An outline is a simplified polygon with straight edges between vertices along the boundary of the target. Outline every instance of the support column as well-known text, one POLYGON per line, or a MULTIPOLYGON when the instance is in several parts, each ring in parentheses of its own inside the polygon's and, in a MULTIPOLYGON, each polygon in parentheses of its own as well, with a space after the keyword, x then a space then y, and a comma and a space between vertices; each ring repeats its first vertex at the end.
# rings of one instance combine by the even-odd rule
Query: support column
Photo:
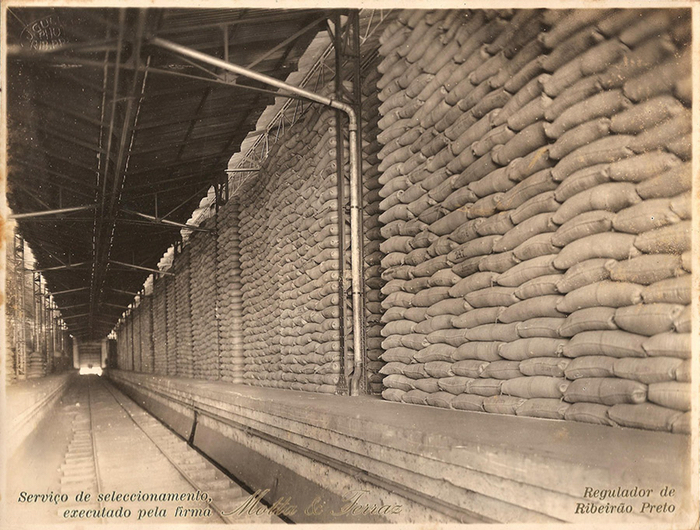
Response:
POLYGON ((15 327, 16 336, 15 369, 18 380, 26 379, 27 357, 26 329, 27 321, 25 295, 26 285, 24 251, 24 239, 19 233, 15 233, 14 242, 15 265, 17 293, 16 315, 17 323, 15 327))

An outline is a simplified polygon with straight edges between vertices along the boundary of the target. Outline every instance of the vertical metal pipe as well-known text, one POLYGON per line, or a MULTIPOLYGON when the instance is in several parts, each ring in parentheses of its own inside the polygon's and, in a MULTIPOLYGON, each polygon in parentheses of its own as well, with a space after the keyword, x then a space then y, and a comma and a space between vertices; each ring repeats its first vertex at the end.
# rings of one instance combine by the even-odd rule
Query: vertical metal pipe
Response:
MULTIPOLYGON (((342 377, 340 390, 343 392, 349 389, 349 384, 347 380, 350 370, 348 366, 349 358, 348 323, 347 318, 348 312, 346 264, 347 257, 345 232, 346 222, 345 165, 345 152, 343 146, 344 138, 342 124, 344 114, 340 109, 335 109, 336 139, 336 153, 338 225, 339 275, 339 303, 340 315, 339 319, 340 329, 340 348, 342 359, 342 377)), ((336 29, 333 33, 335 57, 335 98, 342 99, 342 40, 339 32, 340 24, 340 14, 336 11, 333 15, 333 23, 336 29)))
POLYGON ((362 217, 362 184, 360 170, 360 158, 358 136, 357 117, 354 112, 349 112, 349 159, 350 169, 351 247, 351 264, 353 315, 353 344, 354 366, 353 376, 351 380, 350 395, 357 396, 360 392, 360 379, 362 374, 365 342, 364 309, 363 249, 362 240, 363 236, 362 217))

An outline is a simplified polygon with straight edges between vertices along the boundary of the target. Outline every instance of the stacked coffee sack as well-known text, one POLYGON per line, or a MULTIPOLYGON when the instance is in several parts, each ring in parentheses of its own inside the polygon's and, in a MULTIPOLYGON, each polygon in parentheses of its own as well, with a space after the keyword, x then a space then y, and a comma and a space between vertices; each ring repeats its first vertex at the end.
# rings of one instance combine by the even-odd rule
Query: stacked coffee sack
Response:
POLYGON ((162 279, 154 279, 153 290, 152 303, 154 366, 154 372, 157 374, 167 374, 167 341, 166 286, 165 281, 162 279))
POLYGON ((5 350, 6 354, 5 364, 6 370, 6 385, 12 384, 16 381, 15 353, 21 346, 16 342, 17 334, 17 328, 26 324, 19 318, 21 314, 17 309, 20 305, 19 294, 19 290, 23 287, 22 282, 23 280, 16 267, 14 253, 14 247, 11 245, 6 245, 5 250, 5 268, 6 278, 8 279, 6 291, 6 327, 7 341, 5 350))
POLYGON ((180 253, 175 256, 171 270, 175 276, 174 288, 175 296, 175 320, 176 342, 176 371, 178 376, 185 377, 193 377, 193 345, 192 320, 190 294, 190 245, 183 247, 180 253))
POLYGON ((376 138, 380 131, 378 124, 379 118, 378 107, 380 103, 376 86, 379 75, 377 67, 382 58, 378 56, 366 65, 362 86, 362 155, 364 206, 363 226, 364 232, 365 283, 366 301, 365 307, 366 319, 365 336, 367 356, 366 368, 369 391, 375 394, 381 393, 383 389, 381 382, 384 376, 379 372, 385 363, 379 359, 382 353, 381 318, 383 311, 381 304, 384 296, 380 290, 386 282, 382 278, 382 268, 381 264, 384 254, 380 248, 383 240, 379 218, 381 212, 380 205, 383 199, 381 189, 378 154, 382 147, 376 138))
POLYGON ((127 369, 126 360, 126 339, 125 328, 123 320, 120 320, 118 324, 116 329, 117 341, 117 368, 121 370, 127 369))
POLYGON ((139 333, 141 361, 141 371, 146 372, 153 372, 153 328, 152 324, 153 320, 151 307, 152 305, 152 295, 146 295, 142 297, 141 302, 136 311, 139 321, 139 333))
POLYGON ((133 370, 139 372, 143 372, 142 351, 142 340, 141 336, 142 326, 140 306, 142 302, 142 297, 137 297, 137 301, 134 306, 130 314, 131 322, 133 357, 133 370))
MULTIPOLYGON (((250 384, 328 393, 335 393, 341 376, 340 295, 338 220, 335 111, 311 107, 301 121, 290 128, 271 149, 256 179, 249 181, 241 192, 241 212, 240 219, 245 359, 244 381, 250 384)), ((349 230, 346 230, 346 249, 341 256, 349 265, 349 230)), ((344 192, 349 196, 347 181, 344 192)))
POLYGON ((166 329, 166 351, 167 375, 177 375, 177 329, 176 280, 173 276, 167 275, 160 281, 165 283, 165 307, 166 329))
POLYGON ((130 314, 125 317, 123 324, 124 336, 124 370, 134 370, 133 353, 133 346, 132 342, 133 338, 133 328, 130 314))
POLYGON ((381 38, 380 121, 382 203, 384 288, 384 398, 391 400, 468 410, 570 420, 678 432, 689 430, 690 382, 690 130, 690 14, 688 10, 587 10, 404 11, 381 38))
MULTIPOLYGON (((219 354, 216 275, 217 269, 217 238, 215 232, 200 232, 192 233, 189 240, 190 258, 190 305, 192 328, 193 366, 193 377, 211 380, 219 379, 219 354)), ((214 219, 210 219, 200 226, 206 228, 213 226, 214 219)))
POLYGON ((242 296, 240 252, 240 237, 238 229, 238 204, 235 200, 231 200, 220 209, 216 219, 217 229, 217 301, 219 324, 219 344, 221 364, 220 369, 222 380, 237 383, 242 382, 243 374, 242 296))

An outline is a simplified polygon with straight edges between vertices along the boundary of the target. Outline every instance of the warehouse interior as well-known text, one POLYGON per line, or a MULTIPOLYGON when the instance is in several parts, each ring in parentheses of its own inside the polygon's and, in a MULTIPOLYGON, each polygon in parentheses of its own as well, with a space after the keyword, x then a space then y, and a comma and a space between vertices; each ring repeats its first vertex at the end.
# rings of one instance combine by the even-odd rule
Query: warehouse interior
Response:
POLYGON ((681 523, 697 514, 697 483, 690 475, 696 419, 692 389, 693 304, 693 222, 691 9, 237 9, 6 7, 3 94, 6 111, 5 383, 6 513, 19 522, 40 504, 42 522, 97 522, 292 523, 681 523), (134 491, 209 493, 184 504, 99 496, 134 491), (21 492, 50 493, 59 500, 28 502, 21 492), (74 499, 89 490, 93 501, 74 499))

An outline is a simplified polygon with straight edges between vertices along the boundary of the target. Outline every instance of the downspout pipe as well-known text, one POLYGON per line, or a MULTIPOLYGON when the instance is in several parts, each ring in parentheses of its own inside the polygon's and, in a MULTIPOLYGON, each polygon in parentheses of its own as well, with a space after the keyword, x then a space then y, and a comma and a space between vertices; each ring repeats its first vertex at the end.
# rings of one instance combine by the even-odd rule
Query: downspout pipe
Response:
MULTIPOLYGON (((350 395, 355 396, 360 395, 360 385, 364 359, 365 336, 363 258, 362 191, 360 145, 358 139, 358 117, 352 106, 340 101, 332 99, 286 83, 282 81, 161 38, 155 37, 149 41, 150 44, 186 57, 223 69, 277 88, 306 99, 343 112, 348 116, 349 142, 350 188, 351 267, 353 316, 353 372, 350 383, 350 395)), ((286 97, 282 92, 279 97, 286 97)))

